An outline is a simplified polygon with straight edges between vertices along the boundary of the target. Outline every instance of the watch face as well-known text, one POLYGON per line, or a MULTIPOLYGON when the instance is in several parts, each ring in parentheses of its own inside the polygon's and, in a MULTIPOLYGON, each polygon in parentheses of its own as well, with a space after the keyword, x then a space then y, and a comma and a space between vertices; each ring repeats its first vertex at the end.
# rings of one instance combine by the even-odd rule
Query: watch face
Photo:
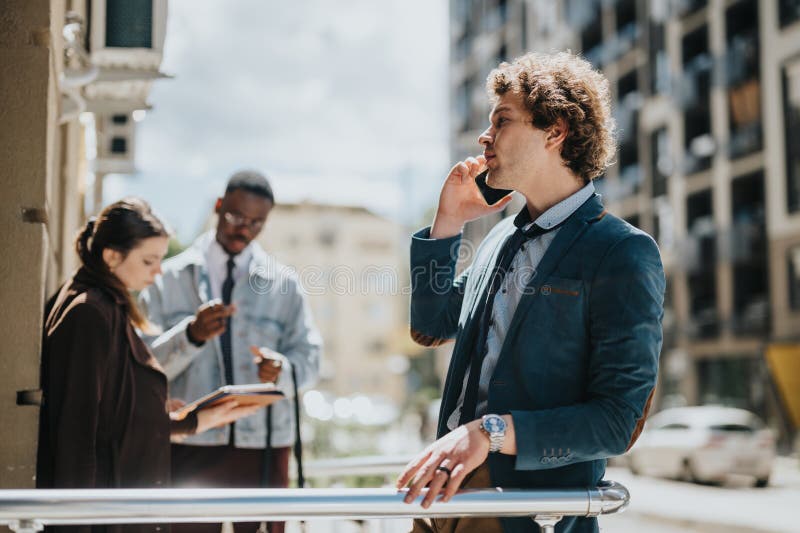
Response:
POLYGON ((489 433, 496 433, 503 432, 506 428, 506 423, 502 417, 494 415, 485 417, 483 421, 483 426, 485 430, 489 433))

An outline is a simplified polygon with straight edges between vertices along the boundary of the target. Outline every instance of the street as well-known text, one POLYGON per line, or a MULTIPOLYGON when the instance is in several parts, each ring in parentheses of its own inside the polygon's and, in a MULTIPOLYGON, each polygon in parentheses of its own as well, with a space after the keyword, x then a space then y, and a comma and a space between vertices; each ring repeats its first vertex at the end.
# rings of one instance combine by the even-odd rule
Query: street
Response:
MULTIPOLYGON (((631 504, 623 513, 599 517, 600 531, 618 533, 715 533, 723 531, 727 533, 792 533, 798 531, 796 509, 800 502, 800 467, 797 459, 780 458, 776 463, 770 484, 767 488, 759 489, 750 487, 748 478, 732 479, 723 486, 706 486, 634 475, 625 468, 614 467, 608 469, 606 478, 622 483, 631 491, 631 504)), ((362 528, 351 522, 314 521, 307 524, 307 533, 401 533, 409 530, 410 520, 371 520, 362 528)), ((302 531, 297 524, 288 524, 287 533, 298 533, 302 531)))
POLYGON ((734 479, 723 486, 706 486, 633 475, 625 468, 608 468, 607 477, 625 485, 631 491, 631 505, 623 514, 600 518, 601 530, 618 532, 641 531, 646 524, 649 533, 686 531, 709 532, 716 531, 755 532, 797 532, 796 508, 800 500, 800 469, 796 460, 782 458, 776 462, 770 485, 762 489, 750 487, 748 478, 734 479))

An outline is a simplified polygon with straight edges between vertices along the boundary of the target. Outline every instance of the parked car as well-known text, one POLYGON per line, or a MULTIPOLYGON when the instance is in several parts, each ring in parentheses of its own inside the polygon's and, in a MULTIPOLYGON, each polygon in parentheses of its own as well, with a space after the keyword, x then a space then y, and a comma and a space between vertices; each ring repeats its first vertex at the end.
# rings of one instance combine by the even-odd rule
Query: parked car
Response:
POLYGON ((767 486, 776 452, 775 436, 755 414, 742 409, 713 406, 697 406, 666 409, 653 416, 648 420, 638 441, 626 455, 629 468, 635 474, 640 474, 674 478, 703 483, 723 482, 728 474, 741 474, 753 476, 757 487, 767 486))

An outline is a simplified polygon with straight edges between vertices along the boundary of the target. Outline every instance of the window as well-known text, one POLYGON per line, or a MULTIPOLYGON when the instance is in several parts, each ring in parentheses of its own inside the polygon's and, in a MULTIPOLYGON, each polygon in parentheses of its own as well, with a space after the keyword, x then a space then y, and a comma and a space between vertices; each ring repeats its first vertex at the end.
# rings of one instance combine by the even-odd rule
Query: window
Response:
POLYGON ((674 222, 673 210, 667 195, 653 198, 653 236, 662 249, 671 249, 674 245, 674 222))
POLYGON ((782 28, 794 23, 800 19, 800 0, 779 0, 779 17, 780 25, 782 28))
POLYGON ((496 63, 498 64, 504 61, 508 61, 508 52, 507 47, 505 43, 503 43, 501 47, 498 50, 496 56, 496 63))
POLYGON ((669 135, 667 129, 662 127, 650 135, 652 194, 653 198, 663 196, 668 193, 668 179, 671 175, 673 170, 669 135))
POLYGON ((127 154, 127 139, 124 137, 120 137, 116 136, 111 139, 111 154, 127 154))
POLYGON ((465 31, 458 39, 456 43, 454 56, 457 61, 460 61, 465 59, 469 56, 472 42, 469 35, 465 31))
POLYGON ((789 280, 789 303, 791 311, 800 311, 800 245, 796 245, 787 251, 787 268, 789 280))
POLYGON ((768 332, 769 318, 768 278, 764 192, 764 181, 762 172, 736 178, 732 184, 732 216, 733 222, 730 242, 734 281, 734 312, 732 326, 735 333, 745 335, 761 335, 768 332))
POLYGON ((318 242, 323 246, 327 247, 331 247, 335 244, 336 240, 336 231, 329 229, 323 229, 318 235, 318 242))
POLYGON ((152 48, 153 0, 106 0, 106 47, 143 48, 152 48))
POLYGON ((716 306, 716 264, 717 260, 716 247, 716 234, 712 214, 712 195, 710 189, 690 195, 687 200, 688 246, 684 257, 689 288, 690 308, 690 321, 691 335, 696 338, 714 337, 718 331, 718 320, 716 306))
POLYGON ((470 86, 467 82, 459 86, 455 94, 454 103, 454 115, 453 119, 455 127, 459 131, 464 132, 469 129, 468 119, 470 115, 470 86))
POLYGON ((668 93, 670 89, 669 60, 666 50, 665 39, 665 32, 663 23, 651 22, 649 33, 649 45, 648 49, 649 65, 648 63, 649 72, 650 94, 668 93))
POLYGON ((743 156, 761 149, 762 144, 760 87, 760 81, 758 5, 755 0, 746 0, 735 4, 726 11, 727 51, 725 55, 726 81, 727 86, 730 122, 730 136, 729 155, 734 158, 743 156))
POLYGON ((603 55, 602 16, 600 1, 594 0, 574 0, 569 3, 569 9, 568 18, 576 27, 580 28, 580 44, 583 56, 588 60, 596 67, 601 66, 604 61, 603 55))
POLYGON ((726 424, 718 424, 710 426, 710 430, 716 431, 736 433, 752 433, 754 430, 754 428, 745 425, 732 423, 726 424))
POLYGON ((766 368, 760 358, 752 357, 733 357, 729 356, 717 359, 701 360, 697 362, 698 378, 698 389, 700 393, 700 403, 705 404, 719 404, 748 409, 757 413, 763 413, 765 405, 765 392, 766 368))
POLYGON ((630 50, 639 38, 639 27, 637 23, 636 0, 618 0, 615 7, 616 23, 616 30, 614 52, 614 57, 620 57, 630 50))
POLYGON ((689 428, 690 427, 686 424, 680 423, 669 423, 671 424, 667 424, 662 427, 656 429, 667 430, 688 430, 689 428))
POLYGON ((128 116, 124 114, 116 114, 112 116, 112 120, 113 124, 118 125, 123 125, 127 124, 128 120, 128 116))
POLYGON ((712 61, 708 48, 708 27, 704 26, 686 35, 683 39, 683 67, 684 75, 682 79, 681 96, 684 110, 685 172, 691 173, 710 168, 711 158, 716 148, 711 132, 710 99, 712 61))
POLYGON ((683 16, 688 16, 703 8, 708 4, 707 0, 678 0, 674 3, 676 4, 678 13, 683 16))
POLYGON ((786 161, 787 199, 787 205, 789 212, 796 212, 800 210, 800 60, 791 65, 786 66, 783 70, 783 101, 786 161))
POLYGON ((641 172, 639 162, 638 137, 638 112, 642 98, 638 90, 637 71, 633 70, 618 80, 618 95, 619 103, 617 107, 617 117, 619 133, 619 163, 620 173, 621 195, 626 196, 638 193, 641 181, 641 172))

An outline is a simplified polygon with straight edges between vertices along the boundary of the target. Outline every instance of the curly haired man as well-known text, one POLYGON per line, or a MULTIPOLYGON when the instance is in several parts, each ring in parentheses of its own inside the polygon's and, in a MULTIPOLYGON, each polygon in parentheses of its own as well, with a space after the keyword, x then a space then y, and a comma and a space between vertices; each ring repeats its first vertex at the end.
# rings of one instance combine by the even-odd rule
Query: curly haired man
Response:
MULTIPOLYGON (((411 333, 414 340, 428 347, 455 340, 442 400, 437 439, 409 463, 396 482, 400 488, 410 484, 405 502, 412 503, 426 486, 422 507, 450 499, 459 488, 499 486, 506 488, 572 488, 597 486, 603 479, 607 458, 628 450, 641 430, 655 387, 662 336, 661 323, 665 282, 659 251, 651 237, 605 211, 592 183, 610 164, 616 149, 607 80, 580 57, 565 52, 549 54, 530 53, 491 71, 486 84, 492 106, 489 126, 478 139, 484 153, 455 164, 444 181, 433 225, 414 234, 411 247, 412 284, 411 333), (498 223, 479 246, 472 264, 458 277, 454 273, 463 224, 502 209, 512 200, 510 195, 489 206, 474 180, 484 171, 487 186, 515 191, 526 199, 521 212, 498 223)), ((539 531, 531 518, 453 518, 414 521, 414 531, 539 531)), ((558 532, 598 532, 596 518, 570 517, 555 526, 558 532)))

